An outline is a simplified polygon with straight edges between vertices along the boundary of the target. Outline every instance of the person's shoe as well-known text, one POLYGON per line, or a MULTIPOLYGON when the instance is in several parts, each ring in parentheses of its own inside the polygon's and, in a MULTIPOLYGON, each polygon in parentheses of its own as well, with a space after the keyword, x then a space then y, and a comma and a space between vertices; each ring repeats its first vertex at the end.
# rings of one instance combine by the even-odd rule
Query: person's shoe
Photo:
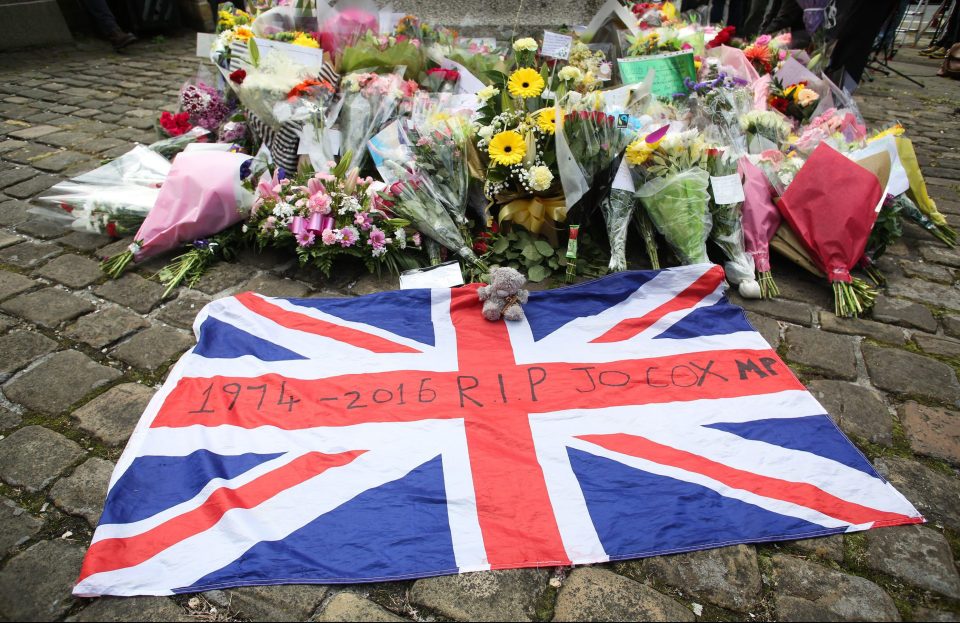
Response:
POLYGON ((118 30, 108 37, 115 51, 118 51, 137 41, 137 37, 132 34, 118 30))
POLYGON ((947 55, 948 49, 941 47, 929 55, 929 58, 939 60, 945 59, 947 55))
POLYGON ((940 48, 936 44, 932 44, 918 53, 923 56, 928 56, 940 48))

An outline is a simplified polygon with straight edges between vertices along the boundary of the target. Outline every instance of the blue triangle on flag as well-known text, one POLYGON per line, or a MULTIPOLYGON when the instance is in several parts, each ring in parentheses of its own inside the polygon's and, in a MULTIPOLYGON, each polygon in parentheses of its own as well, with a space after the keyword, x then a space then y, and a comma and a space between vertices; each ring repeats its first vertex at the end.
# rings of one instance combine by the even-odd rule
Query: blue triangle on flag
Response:
POLYGON ((304 356, 269 341, 256 336, 216 318, 208 317, 202 322, 200 330, 200 337, 197 344, 193 349, 193 353, 207 358, 217 358, 228 359, 251 355, 263 361, 304 360, 304 356))
POLYGON ((135 459, 109 492, 100 521, 101 524, 128 523, 141 520, 191 499, 213 479, 232 479, 261 464, 282 454, 263 454, 221 455, 205 450, 198 450, 185 456, 143 456, 135 459))
POLYGON ((753 328, 746 319, 741 309, 730 304, 724 296, 716 304, 697 308, 653 339, 686 339, 714 335, 724 335, 732 333, 745 331, 754 332, 753 328))
POLYGON ((628 467, 622 463, 572 448, 567 448, 572 468, 581 486, 590 516, 606 553, 614 560, 694 550, 741 542, 755 542, 815 536, 844 531, 840 529, 833 530, 793 517, 772 512, 746 502, 723 496, 713 490, 697 484, 628 467))
POLYGON ((198 592, 212 587, 256 584, 275 584, 279 576, 287 583, 350 583, 423 576, 424 569, 453 573, 457 571, 449 523, 441 457, 437 456, 399 479, 362 493, 329 512, 323 514, 283 539, 257 543, 228 565, 199 579, 191 586, 175 589, 176 593, 198 592))
POLYGON ((632 271, 616 273, 593 281, 549 291, 531 292, 528 303, 522 305, 535 342, 540 340, 574 319, 598 314, 622 302, 635 293, 637 289, 655 277, 657 271, 632 271))
POLYGON ((806 452, 832 460, 875 477, 880 477, 870 463, 863 456, 841 433, 826 414, 794 418, 772 418, 739 423, 717 423, 704 425, 707 427, 731 433, 745 439, 764 442, 790 449, 806 452))
POLYGON ((425 344, 434 346, 435 340, 431 309, 431 291, 427 289, 414 289, 382 292, 356 298, 319 298, 287 299, 294 305, 316 309, 347 321, 367 324, 425 344))

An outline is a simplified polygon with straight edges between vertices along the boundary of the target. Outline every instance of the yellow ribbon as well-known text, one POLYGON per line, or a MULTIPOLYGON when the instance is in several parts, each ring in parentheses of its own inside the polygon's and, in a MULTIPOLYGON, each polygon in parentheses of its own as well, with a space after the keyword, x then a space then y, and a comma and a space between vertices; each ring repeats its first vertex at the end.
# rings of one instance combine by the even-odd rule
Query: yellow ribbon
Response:
POLYGON ((514 199, 500 209, 498 220, 501 223, 506 220, 519 224, 532 233, 543 234, 554 242, 556 238, 555 223, 564 222, 567 216, 567 206, 564 198, 560 196, 551 198, 539 197, 529 197, 514 199), (545 232, 541 231, 545 224, 549 226, 545 232))

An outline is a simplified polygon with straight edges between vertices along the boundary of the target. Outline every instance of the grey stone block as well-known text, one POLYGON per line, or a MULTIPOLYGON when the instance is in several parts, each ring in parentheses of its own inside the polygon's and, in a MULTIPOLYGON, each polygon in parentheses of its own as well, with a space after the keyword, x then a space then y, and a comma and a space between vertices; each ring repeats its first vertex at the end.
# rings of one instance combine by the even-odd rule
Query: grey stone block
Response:
POLYGON ((892 442, 893 421, 891 415, 879 394, 865 387, 842 381, 828 380, 816 380, 808 384, 808 389, 824 407, 830 416, 844 432, 867 440, 873 443, 890 446, 892 442))
POLYGON ((155 326, 138 333, 115 348, 112 352, 112 356, 140 369, 151 371, 156 370, 191 347, 195 341, 189 336, 172 328, 162 326, 155 326))
POLYGON ((125 623, 129 621, 152 622, 161 623, 169 621, 176 622, 187 622, 196 620, 185 613, 172 599, 165 597, 101 597, 91 603, 78 613, 64 620, 71 622, 108 622, 125 623))
POLYGON ((960 576, 955 568, 949 544, 944 536, 936 530, 918 525, 912 525, 865 531, 867 545, 864 559, 867 567, 876 571, 899 578, 912 585, 935 592, 952 599, 960 599, 960 576))
POLYGON ((322 609, 311 621, 326 622, 346 621, 353 622, 371 621, 376 622, 400 622, 405 620, 372 602, 349 592, 342 592, 335 595, 324 605, 322 609))
POLYGON ((101 514, 110 478, 114 468, 114 463, 98 458, 90 458, 75 469, 70 476, 62 478, 54 484, 50 491, 49 495, 56 506, 69 514, 81 516, 88 522, 91 527, 95 527, 101 514))
POLYGON ((32 410, 52 415, 61 413, 96 388, 116 379, 121 375, 120 371, 97 363, 81 353, 71 350, 53 354, 36 366, 22 373, 4 385, 3 391, 10 400, 21 404, 32 410))
POLYGON ((760 599, 761 580, 756 551, 753 546, 738 545, 668 556, 659 556, 642 561, 642 568, 645 573, 660 581, 689 593, 693 597, 727 609, 742 612, 750 611, 760 599))
POLYGON ((83 288, 105 277, 104 273, 100 269, 98 263, 83 256, 68 254, 57 257, 37 271, 37 275, 53 280, 73 288, 83 288))
POLYGON ((694 621, 695 617, 692 611, 673 599, 662 594, 645 585, 598 567, 575 568, 566 579, 558 594, 553 621, 694 621))
POLYGON ((85 299, 81 298, 61 289, 52 287, 20 295, 1 304, 3 310, 36 324, 53 329, 68 321, 94 310, 94 305, 85 299))
POLYGON ((38 282, 16 273, 0 270, 0 300, 5 299, 39 285, 38 282))
POLYGON ((4 498, 0 498, 0 556, 5 556, 14 548, 22 544, 31 538, 41 529, 43 522, 32 516, 24 509, 11 500, 4 498))
POLYGON ((944 363, 912 353, 896 349, 882 348, 871 345, 863 345, 863 354, 872 382, 879 388, 899 394, 923 396, 952 404, 960 400, 960 384, 953 369, 944 363))
POLYGON ((329 590, 325 586, 304 584, 300 585, 254 586, 222 590, 210 591, 203 594, 208 600, 220 608, 239 613, 243 618, 253 621, 306 621, 315 611, 329 590))
POLYGON ((22 331, 15 331, 0 337, 0 377, 8 376, 40 357, 57 349, 59 345, 54 341, 37 333, 22 331))
POLYGON ((77 544, 61 540, 39 542, 12 559, 0 573, 0 611, 11 620, 28 621, 48 621, 58 619, 64 615, 75 602, 71 594, 74 583, 78 576, 85 548, 77 544))
POLYGON ((13 265, 22 268, 32 268, 61 253, 62 249, 55 244, 44 242, 23 242, 23 243, 8 247, 0 251, 0 263, 13 265))
POLYGON ((85 454, 79 445, 60 434, 40 426, 23 427, 0 441, 0 478, 9 485, 24 488, 29 491, 34 492, 43 489, 85 454))
POLYGON ((775 555, 772 559, 773 571, 774 601, 780 619, 789 621, 858 620, 885 621, 900 621, 900 615, 892 598, 877 585, 865 579, 840 572, 820 565, 784 555, 775 555))
POLYGON ((785 338, 788 345, 787 360, 820 370, 832 377, 850 380, 857 379, 856 362, 856 344, 853 339, 817 330, 798 327, 788 327, 785 338))
POLYGON ((874 464, 878 472, 883 476, 915 506, 928 520, 938 521, 956 531, 960 531, 960 481, 956 478, 930 468, 912 459, 891 456, 875 459, 874 464))
POLYGON ((65 331, 65 335, 70 338, 87 344, 98 349, 108 345, 142 328, 149 326, 149 322, 140 316, 122 308, 112 307, 82 317, 65 331))
POLYGON ((547 588, 548 575, 544 570, 532 569, 517 569, 480 572, 423 579, 416 581, 410 592, 410 599, 412 603, 428 608, 454 620, 497 621, 531 621, 536 619, 536 604, 547 588))
POLYGON ((895 299, 880 295, 877 299, 871 313, 873 318, 878 321, 921 330, 935 333, 937 326, 936 320, 928 309, 917 303, 895 299))
POLYGON ((137 383, 124 383, 116 386, 91 401, 73 413, 79 422, 80 428, 94 435, 106 443, 115 446, 124 443, 129 438, 155 391, 151 388, 137 383))
POLYGON ((164 289, 162 285, 134 274, 127 274, 116 280, 110 280, 95 289, 95 293, 101 297, 129 308, 141 314, 146 314, 162 300, 164 289))

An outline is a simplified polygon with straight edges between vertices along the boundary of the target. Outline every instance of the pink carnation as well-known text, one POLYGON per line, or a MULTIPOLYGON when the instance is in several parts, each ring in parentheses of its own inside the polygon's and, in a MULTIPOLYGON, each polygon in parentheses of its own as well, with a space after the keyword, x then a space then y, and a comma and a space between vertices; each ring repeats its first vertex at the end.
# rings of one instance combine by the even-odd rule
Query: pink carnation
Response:
POLYGON ((328 228, 324 230, 321 234, 321 239, 324 245, 330 246, 336 243, 338 238, 337 232, 328 228))
POLYGON ((308 247, 313 245, 315 241, 315 234, 310 231, 306 231, 295 235, 296 239, 299 246, 304 247, 308 247))
POLYGON ((311 195, 307 202, 307 205, 311 212, 318 212, 324 215, 331 213, 331 203, 333 199, 322 190, 311 195))

